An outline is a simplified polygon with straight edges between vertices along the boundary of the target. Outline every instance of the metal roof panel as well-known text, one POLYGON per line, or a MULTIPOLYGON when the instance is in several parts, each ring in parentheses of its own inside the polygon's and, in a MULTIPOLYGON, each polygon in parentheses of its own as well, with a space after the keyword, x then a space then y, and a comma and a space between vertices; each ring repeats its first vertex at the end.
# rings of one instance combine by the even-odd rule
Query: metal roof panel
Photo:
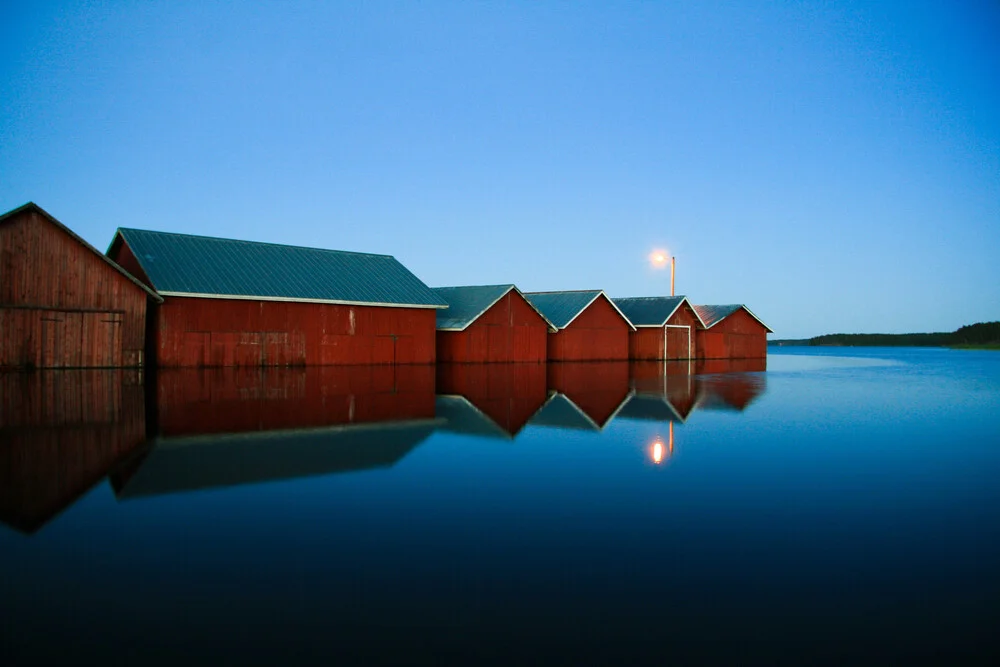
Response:
POLYGON ((655 296, 647 297, 613 298, 613 302, 632 324, 637 327, 644 326, 664 326, 677 309, 688 300, 683 296, 655 296))
POLYGON ((522 294, 533 307, 537 310, 557 329, 564 329, 572 323, 593 301, 602 296, 607 299, 609 303, 625 320, 631 329, 635 328, 610 298, 606 296, 602 290, 582 290, 578 291, 530 292, 522 294))
POLYGON ((726 305, 693 305, 695 311, 704 323, 706 329, 710 328, 717 324, 730 315, 738 310, 743 309, 766 329, 769 334, 774 332, 748 308, 742 304, 728 304, 726 305))
POLYGON ((464 330, 511 290, 515 289, 514 285, 489 285, 487 286, 464 286, 431 288, 434 292, 448 304, 448 309, 437 312, 437 329, 442 330, 464 330))
POLYGON ((137 260, 157 291, 176 294, 235 297, 429 307, 447 307, 447 303, 392 256, 360 253, 122 228, 117 232, 131 249, 137 260))

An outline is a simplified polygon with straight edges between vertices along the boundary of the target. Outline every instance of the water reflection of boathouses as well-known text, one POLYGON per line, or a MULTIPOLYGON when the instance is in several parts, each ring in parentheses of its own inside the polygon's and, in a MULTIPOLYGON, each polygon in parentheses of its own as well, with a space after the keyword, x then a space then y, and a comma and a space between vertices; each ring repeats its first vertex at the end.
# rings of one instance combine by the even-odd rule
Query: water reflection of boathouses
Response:
POLYGON ((548 387, 550 391, 565 395, 596 424, 602 428, 612 420, 626 402, 630 394, 629 375, 629 363, 625 361, 618 362, 585 362, 552 364, 548 366, 548 387))
POLYGON ((24 374, 0 374, 0 520, 25 533, 34 532, 75 501, 144 445, 146 430, 143 390, 138 372, 115 370, 67 370, 24 374))
POLYGON ((380 366, 338 366, 311 368, 268 368, 164 369, 152 377, 156 390, 156 432, 167 437, 221 433, 312 428, 349 424, 434 418, 435 368, 425 365, 384 365, 380 366))
POLYGON ((766 391, 766 375, 762 373, 739 372, 726 374, 709 374, 697 376, 698 409, 743 411, 766 391))
POLYGON ((695 365, 684 362, 631 362, 630 367, 630 383, 634 394, 620 412, 619 416, 626 419, 685 422, 696 409, 721 409, 741 411, 766 391, 766 359, 721 360, 699 360, 695 365))
POLYGON ((162 372, 158 378, 158 433, 144 459, 113 475, 112 483, 119 497, 126 498, 392 466, 430 435, 439 423, 435 418, 434 375, 430 366, 363 366, 308 369, 178 369, 162 372))
MULTIPOLYGON (((467 403, 502 431, 512 436, 520 432, 547 399, 547 386, 546 365, 520 362, 519 364, 437 364, 437 394, 445 396, 462 396, 467 403)), ((440 405, 452 414, 456 428, 469 428, 478 415, 460 412, 466 407, 452 401, 440 405)))

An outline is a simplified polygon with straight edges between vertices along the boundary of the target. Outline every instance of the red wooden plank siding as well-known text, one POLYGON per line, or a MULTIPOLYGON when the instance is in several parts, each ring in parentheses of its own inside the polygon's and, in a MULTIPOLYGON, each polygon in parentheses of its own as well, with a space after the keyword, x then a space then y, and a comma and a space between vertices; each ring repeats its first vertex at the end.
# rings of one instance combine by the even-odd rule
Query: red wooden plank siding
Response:
POLYGON ((517 291, 511 290, 462 332, 437 331, 437 360, 441 362, 466 362, 479 363, 502 362, 531 362, 542 363, 546 362, 548 324, 517 291))
POLYGON ((139 449, 145 439, 145 416, 143 394, 138 372, 114 370, 60 370, 35 373, 0 374, 0 519, 24 532, 33 532, 98 482, 117 464, 139 449))
POLYGON ((737 310, 711 328, 697 331, 697 356, 702 359, 719 359, 764 358, 767 354, 767 329, 742 308, 737 310))
POLYGON ((638 327, 636 331, 629 333, 629 358, 635 360, 672 360, 696 358, 697 341, 696 332, 698 321, 693 310, 685 301, 670 318, 667 323, 671 327, 638 327), (678 327, 689 327, 690 329, 676 328, 678 327))
POLYGON ((156 316, 156 354, 158 365, 165 367, 285 366, 391 364, 426 364, 435 362, 435 309, 404 308, 207 298, 166 297, 156 316))
POLYGON ((0 321, 0 367, 136 367, 142 365, 145 340, 145 320, 148 295, 132 281, 37 210, 27 208, 0 223, 0 321))
POLYGON ((360 366, 262 369, 256 368, 166 369, 157 375, 157 418, 160 432, 167 437, 219 433, 236 433, 272 430, 316 428, 338 425, 431 419, 435 416, 435 367, 428 365, 405 366, 360 366))
POLYGON ((631 328, 623 317, 613 306, 607 298, 601 295, 571 322, 569 326, 555 333, 549 333, 547 349, 549 361, 580 361, 627 360, 629 355, 629 334, 631 328))
POLYGON ((551 364, 547 366, 548 382, 549 389, 566 395, 597 424, 603 427, 621 405, 629 393, 629 363, 625 361, 551 364))
POLYGON ((121 243, 118 248, 114 250, 114 256, 112 257, 116 263, 145 284, 151 287, 151 282, 134 255, 127 243, 121 243))
POLYGON ((534 363, 504 364, 444 364, 437 365, 437 390, 439 394, 462 395, 509 433, 516 435, 547 400, 546 366, 534 363))

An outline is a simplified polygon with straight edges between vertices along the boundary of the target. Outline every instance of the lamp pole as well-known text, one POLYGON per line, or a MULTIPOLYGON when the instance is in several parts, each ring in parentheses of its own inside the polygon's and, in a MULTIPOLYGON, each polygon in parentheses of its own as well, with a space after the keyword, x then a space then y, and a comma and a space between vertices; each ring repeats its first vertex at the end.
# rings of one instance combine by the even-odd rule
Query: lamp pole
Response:
POLYGON ((676 264, 674 255, 671 258, 671 283, 670 281, 671 289, 671 297, 675 296, 675 264, 676 264))

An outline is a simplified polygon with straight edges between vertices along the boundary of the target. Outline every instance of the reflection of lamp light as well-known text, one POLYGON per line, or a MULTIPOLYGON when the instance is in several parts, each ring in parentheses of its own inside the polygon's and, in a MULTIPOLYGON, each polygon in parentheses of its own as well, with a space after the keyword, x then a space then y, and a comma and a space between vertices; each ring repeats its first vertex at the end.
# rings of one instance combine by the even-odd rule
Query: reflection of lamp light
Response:
POLYGON ((653 444, 652 451, 652 458, 655 464, 659 464, 663 461, 663 443, 658 440, 653 444))
POLYGON ((673 421, 669 421, 669 432, 668 443, 666 448, 660 438, 656 439, 650 449, 650 455, 654 463, 659 465, 666 459, 672 457, 674 450, 674 444, 673 421))

